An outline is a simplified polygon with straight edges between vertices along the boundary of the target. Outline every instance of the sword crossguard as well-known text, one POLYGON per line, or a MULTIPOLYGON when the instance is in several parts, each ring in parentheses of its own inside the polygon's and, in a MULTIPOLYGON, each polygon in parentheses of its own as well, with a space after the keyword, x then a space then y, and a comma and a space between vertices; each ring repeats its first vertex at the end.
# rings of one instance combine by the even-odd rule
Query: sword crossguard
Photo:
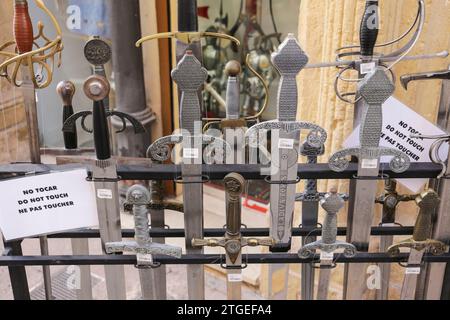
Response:
POLYGON ((429 238, 431 234, 433 217, 440 200, 438 195, 433 189, 427 189, 415 198, 416 203, 420 209, 416 221, 412 239, 405 240, 393 245, 388 248, 387 252, 394 256, 400 254, 400 248, 408 248, 420 251, 426 250, 431 252, 434 255, 442 255, 446 250, 446 246, 443 242, 432 239, 429 238))
POLYGON ((332 188, 330 192, 326 194, 324 198, 320 202, 321 206, 326 212, 325 220, 324 220, 322 232, 322 239, 305 245, 297 252, 300 258, 307 258, 314 254, 315 250, 319 249, 322 251, 330 253, 342 248, 344 249, 344 256, 349 257, 356 255, 356 247, 352 244, 336 240, 337 234, 337 214, 344 206, 344 201, 338 193, 336 188, 332 188))
POLYGON ((405 90, 408 90, 408 84, 413 81, 432 80, 438 79, 441 80, 450 80, 450 69, 446 70, 420 73, 412 74, 408 74, 401 76, 400 80, 402 85, 405 90))
POLYGON ((390 163, 391 170, 397 173, 401 173, 409 169, 410 161, 409 157, 396 149, 379 146, 381 137, 383 117, 382 116, 382 104, 393 94, 395 87, 382 68, 378 67, 373 72, 369 73, 359 85, 359 91, 362 98, 368 106, 364 113, 360 129, 360 148, 350 148, 339 151, 332 155, 329 161, 329 166, 333 171, 342 172, 349 166, 349 156, 356 156, 363 165, 366 160, 376 161, 377 167, 382 156, 394 156, 390 163))
POLYGON ((177 257, 175 258, 180 258, 182 253, 182 249, 178 247, 151 242, 151 239, 149 235, 149 223, 147 206, 151 203, 151 194, 144 186, 138 185, 134 185, 127 191, 126 202, 127 206, 132 208, 135 225, 135 241, 110 242, 105 244, 105 249, 108 254, 126 252, 130 252, 138 254, 137 267, 142 267, 154 265, 152 255, 156 254, 177 257), (139 255, 150 255, 148 261, 141 261, 139 255))
POLYGON ((147 36, 142 38, 136 42, 136 47, 139 47, 145 42, 158 39, 175 39, 180 41, 186 44, 190 44, 193 42, 199 41, 203 38, 211 37, 216 38, 227 40, 234 42, 237 46, 241 45, 239 40, 234 37, 230 36, 226 34, 210 32, 181 32, 177 31, 175 32, 168 32, 155 34, 147 36))
POLYGON ((410 137, 413 139, 420 139, 435 140, 431 146, 429 152, 429 156, 433 163, 439 164, 442 166, 442 170, 440 174, 439 174, 437 178, 440 179, 447 176, 447 162, 441 159, 440 154, 440 149, 444 143, 450 143, 450 134, 445 134, 443 135, 439 135, 435 136, 431 135, 411 135, 410 137))

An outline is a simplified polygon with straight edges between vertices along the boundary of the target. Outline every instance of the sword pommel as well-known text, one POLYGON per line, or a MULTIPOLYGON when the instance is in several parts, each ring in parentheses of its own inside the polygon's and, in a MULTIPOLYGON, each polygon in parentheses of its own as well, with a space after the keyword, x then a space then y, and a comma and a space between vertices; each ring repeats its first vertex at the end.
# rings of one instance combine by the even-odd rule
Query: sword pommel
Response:
POLYGON ((56 90, 60 97, 61 97, 64 106, 72 106, 72 100, 76 90, 75 85, 70 81, 62 81, 58 83, 56 90))
POLYGON ((84 50, 84 55, 87 61, 94 66, 102 66, 106 64, 111 60, 112 54, 111 47, 103 40, 96 36, 89 39, 85 45, 84 50))
POLYGON ((93 75, 86 80, 83 88, 85 93, 88 98, 92 100, 97 102, 103 100, 109 95, 110 91, 110 85, 106 78, 102 76, 98 75, 93 75))
POLYGON ((225 74, 230 77, 236 77, 240 75, 241 71, 241 65, 238 61, 234 60, 230 60, 225 66, 225 74))
POLYGON ((151 197, 150 193, 148 189, 141 185, 134 185, 128 189, 126 197, 127 201, 127 204, 132 205, 141 206, 145 206, 149 204, 151 200, 151 197))
POLYGON ((31 20, 28 9, 28 4, 26 0, 15 0, 14 11, 14 36, 19 54, 23 54, 32 51, 33 47, 34 38, 33 33, 33 28, 31 20))

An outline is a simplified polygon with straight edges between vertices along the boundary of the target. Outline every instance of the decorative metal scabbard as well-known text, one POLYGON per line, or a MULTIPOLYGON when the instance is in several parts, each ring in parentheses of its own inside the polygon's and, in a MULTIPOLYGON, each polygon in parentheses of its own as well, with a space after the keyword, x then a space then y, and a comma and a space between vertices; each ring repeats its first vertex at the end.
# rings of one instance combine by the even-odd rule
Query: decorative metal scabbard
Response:
POLYGON ((123 132, 127 128, 126 121, 127 120, 134 126, 135 134, 140 134, 145 133, 145 129, 141 123, 133 117, 124 113, 115 111, 107 111, 104 105, 104 99, 109 95, 110 87, 108 81, 104 77, 97 75, 92 75, 85 83, 84 89, 86 96, 87 96, 94 101, 93 110, 80 112, 73 115, 66 120, 63 127, 63 132, 72 134, 76 132, 76 123, 78 119, 81 119, 82 129, 89 133, 93 133, 96 151, 98 160, 105 160, 111 158, 110 141, 107 118, 115 116, 122 120, 123 126, 117 133, 123 132), (88 128, 85 122, 87 117, 92 115, 93 129, 88 128))
POLYGON ((303 258, 307 258, 314 254, 314 250, 318 249, 327 253, 331 253, 339 249, 344 249, 344 254, 347 258, 355 255, 357 250, 355 246, 346 242, 336 240, 337 232, 337 214, 344 206, 345 202, 340 195, 338 195, 335 188, 320 201, 321 206, 326 212, 325 220, 324 220, 322 232, 322 239, 305 245, 298 252, 299 257, 303 258))
POLYGON ((221 239, 192 239, 192 246, 197 247, 209 246, 210 247, 223 247, 225 250, 232 264, 234 264, 241 253, 241 249, 246 246, 272 246, 274 243, 272 238, 263 238, 259 239, 255 238, 242 238, 240 230, 241 228, 241 197, 244 190, 245 182, 244 178, 240 175, 235 173, 231 173, 225 177, 224 181, 225 185, 226 199, 226 222, 227 220, 225 237, 221 239))
POLYGON ((182 252, 181 248, 168 245, 165 244, 153 243, 149 235, 149 230, 148 207, 151 201, 151 196, 149 191, 144 187, 140 185, 135 185, 128 190, 126 208, 132 207, 135 224, 135 241, 110 242, 105 244, 106 251, 108 254, 125 252, 130 252, 138 254, 137 267, 143 267, 153 265, 153 259, 140 259, 140 255, 161 255, 172 256, 177 258, 181 257, 182 252))
POLYGON ((327 136, 325 130, 311 123, 296 121, 297 111, 297 88, 296 77, 308 62, 308 58, 293 35, 291 33, 280 46, 278 52, 272 55, 272 62, 281 75, 280 85, 278 95, 278 120, 265 122, 255 125, 246 132, 246 139, 250 146, 257 147, 257 141, 259 130, 272 130, 272 162, 271 169, 272 173, 271 180, 271 235, 274 239, 276 244, 271 251, 286 251, 290 249, 291 232, 295 198, 295 185, 297 178, 298 144, 301 129, 310 130, 306 140, 312 146, 320 148, 326 140, 327 136))
POLYGON ((11 83, 16 86, 20 87, 22 82, 19 78, 19 69, 23 67, 22 72, 28 73, 27 75, 21 74, 24 79, 30 79, 36 89, 40 89, 48 87, 52 81, 54 60, 55 56, 59 55, 58 67, 60 65, 61 53, 63 49, 61 29, 55 17, 48 9, 42 0, 34 0, 37 6, 48 15, 53 24, 57 34, 54 40, 49 39, 44 33, 44 26, 40 21, 38 24, 38 34, 33 37, 33 27, 29 13, 27 0, 14 0, 14 41, 9 41, 0 47, 0 57, 5 57, 6 60, 0 63, 0 76, 4 77, 11 83), (15 46, 14 52, 6 51, 15 46), (38 73, 35 75, 35 66, 38 73))
POLYGON ((406 171, 409 167, 410 163, 409 157, 395 149, 380 146, 383 119, 382 116, 382 104, 391 96, 394 91, 395 87, 382 68, 377 68, 362 81, 359 86, 359 91, 367 106, 367 108, 364 114, 360 130, 360 148, 355 148, 345 149, 336 153, 330 158, 329 163, 330 168, 335 171, 340 172, 344 170, 348 167, 349 163, 348 157, 353 156, 359 158, 361 169, 371 169, 379 167, 380 156, 394 156, 390 163, 390 167, 392 171, 399 173, 406 171))
POLYGON ((420 209, 418 217, 417 217, 412 238, 395 244, 388 248, 388 253, 395 256, 399 254, 401 248, 406 248, 413 249, 417 251, 430 251, 432 254, 437 255, 443 254, 446 250, 446 245, 440 241, 430 239, 433 223, 432 223, 436 208, 439 204, 439 198, 437 194, 434 190, 430 189, 417 196, 415 200, 420 209))

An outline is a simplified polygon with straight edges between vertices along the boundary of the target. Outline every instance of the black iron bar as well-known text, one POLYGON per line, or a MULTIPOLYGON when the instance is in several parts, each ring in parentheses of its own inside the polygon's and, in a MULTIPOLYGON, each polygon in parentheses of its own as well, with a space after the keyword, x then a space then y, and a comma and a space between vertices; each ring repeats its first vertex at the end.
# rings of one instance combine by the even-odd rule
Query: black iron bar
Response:
MULTIPOLYGON (((16 256, 0 257, 0 266, 14 267, 21 266, 63 265, 136 265, 136 256, 132 255, 102 255, 100 256, 16 256)), ((313 263, 319 263, 320 255, 315 254, 312 258, 304 259, 299 258, 297 254, 251 254, 247 255, 243 255, 243 264, 274 264, 285 263, 290 264, 313 263)), ((352 257, 346 257, 341 254, 334 254, 334 261, 337 263, 392 263, 407 262, 409 255, 408 253, 402 253, 398 256, 394 257, 385 253, 359 253, 352 257)), ((179 265, 186 264, 223 264, 225 261, 225 255, 221 254, 192 254, 188 255, 183 255, 180 259, 164 256, 155 255, 154 260, 164 265, 173 264, 179 265)), ((450 262, 450 252, 439 256, 428 254, 424 255, 424 262, 431 263, 445 263, 450 262)))
MULTIPOLYGON (((413 234, 413 227, 373 227, 371 234, 373 236, 386 236, 390 235, 405 236, 413 234)), ((100 238, 99 230, 90 229, 88 230, 80 230, 54 234, 47 237, 50 239, 79 238, 100 238)), ((185 236, 184 229, 161 229, 159 228, 150 230, 150 236, 153 238, 182 238, 185 236)), ((316 236, 320 236, 322 231, 321 228, 293 228, 292 235, 295 237, 316 236)), ((241 230, 242 235, 245 237, 265 237, 269 236, 269 228, 246 228, 241 230)), ((204 229, 204 237, 223 237, 226 229, 215 228, 217 229, 204 229)), ((122 229, 122 238, 134 238, 135 233, 133 229, 122 229)), ((347 229, 345 228, 338 228, 338 236, 345 236, 347 229)))

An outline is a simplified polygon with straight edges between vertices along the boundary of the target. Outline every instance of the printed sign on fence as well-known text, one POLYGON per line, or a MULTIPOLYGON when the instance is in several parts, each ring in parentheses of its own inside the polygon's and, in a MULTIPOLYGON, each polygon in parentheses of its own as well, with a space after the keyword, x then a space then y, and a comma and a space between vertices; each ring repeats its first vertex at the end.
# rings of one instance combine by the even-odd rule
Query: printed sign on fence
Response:
MULTIPOLYGON (((445 132, 404 104, 394 97, 390 97, 383 106, 383 126, 380 143, 380 146, 389 147, 399 150, 410 157, 411 162, 431 162, 429 155, 430 148, 435 140, 415 139, 410 138, 412 134, 435 135, 440 135, 445 134, 445 132)), ((397 179, 397 181, 409 189, 414 193, 420 192, 429 179, 397 179)), ((357 127, 344 143, 344 148, 354 147, 359 145, 359 127, 357 127)), ((440 153, 441 159, 447 159, 448 151, 448 145, 444 144, 441 148, 440 153)), ((381 163, 388 163, 391 158, 382 156, 381 163)))
POLYGON ((0 208, 0 228, 6 240, 14 240, 34 236, 96 226, 98 222, 94 187, 92 183, 86 181, 86 170, 76 170, 65 172, 48 174, 5 181, 0 183, 0 200, 2 204, 0 208))

